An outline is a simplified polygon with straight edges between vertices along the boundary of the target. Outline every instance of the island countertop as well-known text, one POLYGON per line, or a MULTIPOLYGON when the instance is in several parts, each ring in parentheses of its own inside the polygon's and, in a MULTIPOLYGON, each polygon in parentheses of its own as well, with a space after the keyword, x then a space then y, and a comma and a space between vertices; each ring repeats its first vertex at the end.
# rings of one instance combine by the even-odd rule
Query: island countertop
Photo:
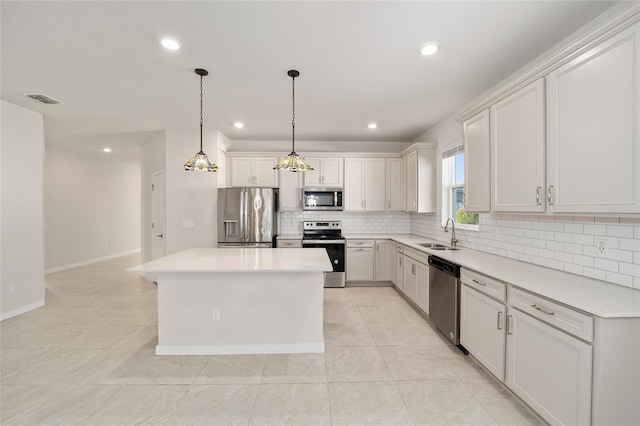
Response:
POLYGON ((167 272, 276 272, 299 271, 332 271, 332 266, 329 258, 324 248, 274 248, 270 249, 262 248, 201 248, 186 250, 130 268, 130 272, 156 273, 167 272))

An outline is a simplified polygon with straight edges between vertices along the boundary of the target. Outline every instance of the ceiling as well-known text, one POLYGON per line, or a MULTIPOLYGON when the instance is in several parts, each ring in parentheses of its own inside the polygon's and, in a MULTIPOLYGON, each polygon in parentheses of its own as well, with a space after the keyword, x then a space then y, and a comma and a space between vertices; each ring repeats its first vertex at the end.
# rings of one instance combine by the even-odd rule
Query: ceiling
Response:
POLYGON ((199 122, 199 79, 193 68, 206 68, 210 74, 204 80, 204 127, 221 131, 233 140, 285 140, 291 137, 291 82, 286 70, 297 68, 301 74, 296 80, 296 139, 336 141, 411 141, 616 3, 608 1, 439 1, 320 1, 316 2, 172 1, 44 1, 1 1, 1 98, 44 114, 46 143, 76 149, 96 149, 108 143, 124 150, 149 138, 150 134, 165 129, 197 129, 199 122), (23 95, 41 93, 62 101, 62 105, 43 105, 23 95), (183 49, 172 52, 160 46, 159 40, 167 35, 180 40, 183 49), (440 52, 428 57, 419 55, 418 49, 429 41, 441 44, 440 52), (241 131, 231 125, 237 119, 247 124, 241 131), (368 122, 378 122, 377 130, 368 130, 368 122))

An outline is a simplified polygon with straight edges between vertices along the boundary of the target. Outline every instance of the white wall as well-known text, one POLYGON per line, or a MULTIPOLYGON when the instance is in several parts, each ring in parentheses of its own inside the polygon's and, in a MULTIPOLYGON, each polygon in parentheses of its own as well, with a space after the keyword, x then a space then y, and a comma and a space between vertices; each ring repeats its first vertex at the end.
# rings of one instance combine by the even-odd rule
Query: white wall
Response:
POLYGON ((152 216, 152 197, 151 193, 152 173, 165 170, 166 152, 166 132, 162 132, 155 136, 141 146, 141 176, 140 180, 141 200, 141 262, 149 262, 152 258, 152 248, 151 241, 153 233, 151 228, 152 216))
POLYGON ((6 319, 43 305, 45 297, 43 247, 43 183, 44 137, 43 118, 40 114, 1 100, 0 111, 1 120, 0 147, 1 168, 0 179, 1 192, 0 249, 0 319, 6 319))
POLYGON ((200 137, 199 130, 195 128, 191 131, 166 130, 166 162, 165 166, 166 194, 166 220, 165 229, 166 237, 165 246, 167 255, 190 248, 198 248, 215 247, 217 243, 217 181, 219 173, 226 173, 224 164, 218 164, 217 153, 217 131, 205 131, 203 135, 203 150, 220 167, 217 173, 201 172, 189 172, 184 170, 184 163, 199 150, 200 137), (187 228, 189 222, 195 223, 195 228, 187 228))
POLYGON ((140 249, 140 164, 127 162, 110 157, 107 153, 81 153, 47 145, 46 148, 44 172, 45 176, 44 193, 45 230, 44 234, 45 248, 45 270, 51 272, 119 255, 140 249))
POLYGON ((222 133, 218 131, 217 134, 217 142, 216 144, 217 148, 216 163, 221 171, 217 173, 217 188, 226 188, 226 166, 227 162, 226 158, 226 153, 231 144, 231 140, 222 133))

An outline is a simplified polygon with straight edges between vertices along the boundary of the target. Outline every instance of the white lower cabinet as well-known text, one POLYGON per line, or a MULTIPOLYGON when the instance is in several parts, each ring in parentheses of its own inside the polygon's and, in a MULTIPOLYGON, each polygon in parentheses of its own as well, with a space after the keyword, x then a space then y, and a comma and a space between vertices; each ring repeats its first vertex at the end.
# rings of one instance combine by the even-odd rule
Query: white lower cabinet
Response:
POLYGON ((408 247, 404 247, 402 263, 404 263, 404 276, 403 291, 406 296, 411 300, 423 311, 428 315, 429 309, 429 281, 428 254, 408 247))
POLYGON ((417 262, 417 270, 416 297, 415 301, 418 306, 427 314, 429 314, 429 269, 428 265, 420 262, 417 262))
POLYGON ((391 249, 392 244, 390 240, 375 240, 375 281, 391 281, 392 277, 391 249))
POLYGON ((506 371, 506 385, 541 416, 552 425, 590 425, 591 396, 592 346, 548 325, 514 308, 509 308, 508 317, 506 371))
POLYGON ((404 280, 403 291, 406 296, 410 299, 415 302, 417 295, 417 284, 418 276, 417 278, 418 271, 417 267, 418 263, 417 261, 405 255, 403 256, 404 268, 404 280))
POLYGON ((488 370, 500 380, 504 382, 506 336, 504 327, 506 316, 506 305, 495 300, 463 283, 461 287, 461 304, 460 309, 462 313, 460 324, 460 343, 488 370))
POLYGON ((346 273, 346 281, 374 281, 374 242, 371 240, 349 240, 347 243, 346 254, 347 258, 346 273))
POLYGON ((404 246, 398 243, 395 256, 396 268, 396 280, 395 284, 398 289, 404 292, 404 253, 403 255, 404 246))
POLYGON ((397 285, 397 266, 396 262, 397 250, 397 246, 398 244, 394 241, 390 241, 390 249, 388 255, 388 260, 390 264, 390 273, 391 275, 390 280, 392 284, 397 285))

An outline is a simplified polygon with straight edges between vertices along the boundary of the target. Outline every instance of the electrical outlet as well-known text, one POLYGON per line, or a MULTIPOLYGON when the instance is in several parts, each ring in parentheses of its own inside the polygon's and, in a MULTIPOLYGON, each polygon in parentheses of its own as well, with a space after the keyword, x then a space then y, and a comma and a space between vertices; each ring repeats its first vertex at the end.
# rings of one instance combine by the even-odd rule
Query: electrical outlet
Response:
POLYGON ((9 284, 9 291, 12 292, 16 291, 17 287, 17 282, 13 282, 9 284))
POLYGON ((218 308, 212 308, 212 320, 216 321, 220 320, 220 309, 218 308))
POLYGON ((601 238, 597 238, 599 239, 595 239, 596 255, 599 257, 603 258, 607 258, 608 252, 608 244, 607 239, 601 238))

